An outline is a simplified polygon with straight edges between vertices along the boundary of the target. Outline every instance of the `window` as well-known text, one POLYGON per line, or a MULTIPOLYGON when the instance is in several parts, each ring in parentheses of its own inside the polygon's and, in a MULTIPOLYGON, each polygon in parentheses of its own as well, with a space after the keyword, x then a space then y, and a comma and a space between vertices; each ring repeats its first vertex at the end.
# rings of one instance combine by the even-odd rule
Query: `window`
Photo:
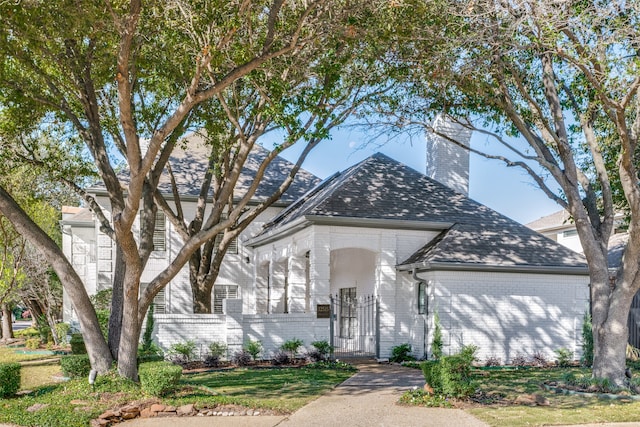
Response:
POLYGON ((165 214, 161 211, 156 211, 155 226, 153 237, 154 251, 159 251, 161 252, 166 251, 166 227, 165 214))
POLYGON ((340 288, 340 314, 339 318, 340 322, 340 338, 354 338, 356 334, 356 310, 357 306, 356 287, 350 288, 340 288))
MULTIPOLYGON (((168 313, 166 299, 166 288, 162 288, 156 295, 153 300, 154 314, 164 314, 168 313)), ((148 285, 148 283, 141 283, 140 288, 141 290, 145 289, 148 285)))
MULTIPOLYGON (((228 245, 226 253, 233 254, 238 254, 238 249, 237 238, 234 238, 228 245)), ((215 249, 217 252, 217 249, 224 236, 224 232, 223 232, 216 234, 215 245, 215 249)), ((223 213, 221 219, 222 220, 226 220, 229 216, 225 213, 223 213)))
POLYGON ((233 299, 238 298, 238 285, 214 285, 213 308, 213 314, 223 314, 223 299, 233 299))
POLYGON ((154 308, 154 314, 163 314, 167 313, 166 306, 166 297, 165 288, 161 289, 156 295, 153 300, 154 308))
MULTIPOLYGON (((162 252, 166 251, 166 227, 165 214, 161 211, 157 211, 155 217, 155 226, 153 236, 153 244, 155 252, 162 252)), ((140 228, 142 228, 142 212, 140 212, 140 228)))
POLYGON ((424 282, 419 282, 418 285, 418 313, 421 314, 425 314, 425 302, 426 294, 425 296, 426 290, 426 283, 424 282))
POLYGON ((576 229, 572 229, 574 230, 567 230, 563 232, 563 237, 569 237, 576 236, 578 233, 576 229))
MULTIPOLYGON (((238 249, 237 238, 234 238, 229 244, 227 248, 227 252, 225 253, 234 254, 238 254, 238 249)), ((215 244, 215 249, 217 252, 217 249, 224 236, 224 233, 219 233, 216 235, 215 244)))

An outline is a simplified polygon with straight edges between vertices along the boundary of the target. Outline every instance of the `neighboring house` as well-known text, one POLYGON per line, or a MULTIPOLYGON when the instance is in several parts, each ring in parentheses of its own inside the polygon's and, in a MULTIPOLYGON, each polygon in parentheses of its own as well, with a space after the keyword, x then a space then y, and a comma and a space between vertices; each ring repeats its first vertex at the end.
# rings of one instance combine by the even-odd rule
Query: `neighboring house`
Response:
MULTIPOLYGON (((581 352, 580 332, 583 313, 588 306, 588 275, 583 257, 466 197, 469 176, 463 161, 452 165, 447 159, 469 156, 465 149, 447 149, 443 167, 432 168, 434 177, 457 188, 458 192, 384 155, 378 153, 320 183, 304 194, 288 200, 261 216, 238 240, 238 254, 228 253, 222 273, 213 290, 223 288, 215 305, 222 314, 202 315, 188 314, 191 306, 187 271, 172 281, 163 296, 165 314, 156 314, 156 340, 165 349, 173 343, 192 338, 205 347, 211 341, 227 342, 232 353, 248 340, 261 340, 267 357, 287 339, 300 338, 308 347, 313 340, 329 340, 335 347, 339 357, 356 356, 390 357, 392 347, 409 342, 416 357, 430 356, 436 312, 442 327, 445 354, 457 351, 462 345, 478 345, 480 358, 499 357, 506 363, 517 356, 541 353, 552 359, 555 350, 566 347, 578 358, 581 352)), ((101 238, 95 223, 90 234, 82 235, 88 212, 82 211, 62 220, 65 227, 65 251, 86 280, 95 279, 97 284, 87 284, 90 291, 107 285, 105 263, 110 265, 114 250, 101 238), (83 248, 93 240, 98 255, 88 256, 83 248)), ((166 222, 166 250, 146 268, 153 274, 165 265, 179 243, 166 222)), ((436 151, 446 146, 433 139, 429 143, 436 151)))
MULTIPOLYGON (((556 212, 529 223, 526 226, 581 254, 584 252, 574 223, 568 211, 564 210, 556 212)), ((624 218, 622 214, 615 215, 615 225, 609 240, 608 247, 608 263, 611 276, 615 275, 617 269, 620 265, 622 261, 622 257, 628 241, 628 233, 621 227, 624 218)), ((628 323, 629 335, 629 343, 635 347, 640 349, 640 292, 634 298, 631 306, 628 323)))

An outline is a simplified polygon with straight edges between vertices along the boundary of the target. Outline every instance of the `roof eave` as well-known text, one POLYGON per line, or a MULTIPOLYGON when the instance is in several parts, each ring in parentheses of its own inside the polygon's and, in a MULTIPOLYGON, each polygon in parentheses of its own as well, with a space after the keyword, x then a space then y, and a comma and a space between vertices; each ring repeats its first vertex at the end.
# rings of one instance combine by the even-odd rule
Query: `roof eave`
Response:
POLYGON ((414 271, 418 272, 431 271, 469 271, 492 272, 517 273, 553 274, 570 275, 589 275, 587 266, 547 266, 525 265, 503 265, 503 266, 484 264, 455 263, 451 262, 419 262, 417 263, 406 264, 395 266, 399 271, 414 271))
POLYGON ((319 225, 333 225, 357 227, 370 228, 384 228, 398 230, 402 229, 411 230, 417 230, 440 231, 451 227, 455 224, 451 222, 421 221, 417 220, 402 220, 378 218, 337 217, 314 215, 306 215, 305 218, 312 223, 319 225))
POLYGON ((304 217, 301 217, 285 225, 281 228, 277 228, 255 237, 248 240, 244 243, 246 246, 255 247, 261 246, 292 234, 305 228, 311 223, 304 217))

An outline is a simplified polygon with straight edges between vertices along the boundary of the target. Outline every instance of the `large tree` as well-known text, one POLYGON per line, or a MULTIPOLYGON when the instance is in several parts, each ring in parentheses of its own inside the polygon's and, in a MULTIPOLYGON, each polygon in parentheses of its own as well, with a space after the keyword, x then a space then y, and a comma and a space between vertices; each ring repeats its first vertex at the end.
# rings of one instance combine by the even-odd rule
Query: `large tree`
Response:
MULTIPOLYGON (((117 248, 113 299, 122 303, 111 313, 120 336, 110 345, 117 348, 119 374, 128 378, 137 379, 136 354, 141 324, 152 298, 188 263, 192 254, 218 234, 237 225, 260 180, 260 175, 241 199, 232 203, 234 186, 255 140, 251 138, 234 146, 218 145, 225 169, 210 210, 197 231, 189 235, 171 263, 143 291, 139 289, 141 273, 152 251, 158 181, 175 145, 187 130, 201 126, 206 128, 214 121, 207 118, 207 109, 227 110, 229 92, 240 82, 259 91, 264 108, 256 110, 258 115, 299 120, 292 114, 283 114, 291 89, 300 87, 300 82, 317 83, 315 67, 329 63, 321 59, 330 55, 354 34, 370 11, 369 2, 331 1, 169 1, 89 2, 61 0, 48 2, 0 3, 3 65, 0 69, 0 100, 4 120, 12 122, 15 133, 47 131, 61 141, 77 138, 91 155, 109 200, 108 213, 68 175, 59 177, 78 189, 101 223, 101 230, 113 239, 117 248), (124 160, 126 172, 118 175, 115 159, 118 155, 124 160), (140 236, 136 240, 133 226, 140 215, 140 236), (293 84, 283 69, 297 72, 293 84)), ((5 189, 0 187, 0 209, 19 231, 45 254, 70 296, 80 320, 93 368, 101 372, 108 369, 113 358, 100 332, 96 316, 79 277, 52 240, 36 226, 5 189)), ((47 153, 33 152, 44 165, 48 162, 47 153)), ((302 150, 304 156, 316 140, 302 138, 308 148, 302 150)), ((271 154, 259 167, 263 172, 273 158, 271 154)), ((243 132, 242 125, 232 123, 236 135, 243 132)), ((320 105, 330 115, 331 105, 320 105)), ((285 142, 301 139, 299 133, 285 142)), ((305 132, 304 126, 295 126, 298 132, 305 132)))
POLYGON ((568 1, 549 2, 530 0, 510 2, 473 0, 440 4, 446 20, 437 34, 419 12, 419 5, 404 1, 395 13, 396 18, 402 16, 409 34, 400 32, 396 52, 406 67, 395 73, 409 82, 406 93, 411 102, 387 111, 388 116, 401 117, 400 125, 426 121, 422 112, 445 111, 455 117, 471 119, 473 128, 493 135, 513 156, 493 155, 475 150, 479 154, 503 160, 509 165, 523 167, 546 194, 570 212, 578 232, 589 268, 594 341, 593 375, 621 385, 624 379, 628 313, 632 299, 640 289, 640 190, 637 167, 638 137, 640 132, 639 71, 640 13, 637 2, 613 1, 568 1), (611 275, 607 257, 608 242, 614 226, 614 216, 620 208, 628 212, 629 238, 620 267, 611 275), (528 149, 519 149, 507 136, 518 136, 528 144, 528 149), (430 50, 427 58, 422 53, 427 44, 430 50), (433 51, 433 45, 439 43, 439 53, 433 51), (555 184, 544 180, 547 173, 555 184))

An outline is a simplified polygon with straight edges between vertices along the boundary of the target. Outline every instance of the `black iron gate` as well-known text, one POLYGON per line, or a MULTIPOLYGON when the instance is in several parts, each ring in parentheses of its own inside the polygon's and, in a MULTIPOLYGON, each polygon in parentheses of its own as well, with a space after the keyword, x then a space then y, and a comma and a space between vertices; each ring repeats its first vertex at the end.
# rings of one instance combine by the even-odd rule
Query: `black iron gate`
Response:
POLYGON ((354 288, 341 289, 340 294, 331 296, 330 344, 334 347, 334 358, 367 358, 379 356, 379 303, 377 297, 371 296, 356 297, 354 288))

